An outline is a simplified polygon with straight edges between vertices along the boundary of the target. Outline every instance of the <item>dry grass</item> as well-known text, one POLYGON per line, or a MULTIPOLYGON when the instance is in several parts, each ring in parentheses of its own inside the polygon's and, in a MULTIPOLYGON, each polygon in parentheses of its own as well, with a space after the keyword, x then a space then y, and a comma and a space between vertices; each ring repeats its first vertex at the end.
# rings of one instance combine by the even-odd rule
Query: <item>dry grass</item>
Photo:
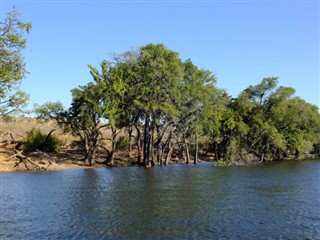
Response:
POLYGON ((42 121, 32 118, 12 118, 11 120, 7 121, 1 118, 0 119, 0 134, 2 138, 2 140, 7 140, 8 135, 3 135, 3 133, 5 133, 9 132, 13 133, 15 137, 22 139, 26 134, 29 131, 33 128, 40 129, 40 131, 44 134, 45 134, 49 133, 52 129, 56 129, 56 131, 52 134, 54 135, 62 141, 63 145, 67 146, 68 145, 75 140, 76 140, 76 138, 69 134, 63 133, 62 129, 58 127, 54 121, 45 121, 47 122, 42 121))
MULTIPOLYGON (((55 123, 54 121, 43 122, 32 118, 14 118, 10 121, 6 121, 0 118, 0 136, 4 136, 2 140, 6 140, 10 139, 10 135, 4 135, 3 133, 9 132, 14 133, 14 138, 17 140, 22 140, 26 133, 33 128, 40 129, 43 134, 49 133, 52 129, 57 129, 53 134, 62 141, 65 147, 58 153, 48 154, 41 157, 29 157, 35 162, 42 167, 43 170, 58 170, 80 168, 90 168, 83 163, 83 153, 77 147, 73 148, 71 143, 78 139, 69 134, 65 134, 55 123)), ((17 159, 10 157, 14 154, 12 150, 14 145, 3 148, 0 147, 0 171, 17 171, 38 170, 36 169, 32 169, 32 166, 27 167, 20 163, 18 167, 14 167, 17 159)), ((138 155, 136 149, 134 149, 130 156, 128 153, 127 148, 123 148, 116 152, 114 157, 115 159, 115 166, 131 166, 136 164, 137 156, 138 155)), ((100 149, 97 153, 96 159, 98 163, 105 160, 107 155, 105 150, 100 149)), ((110 130, 104 129, 103 132, 104 139, 110 138, 111 134, 110 130)), ((106 148, 111 149, 111 140, 103 140, 102 143, 106 148)), ((184 162, 184 159, 174 158, 170 160, 173 163, 180 163, 184 162)), ((209 156, 206 154, 202 155, 200 150, 199 155, 202 160, 209 156)), ((118 137, 126 135, 125 131, 121 131, 118 135, 118 137)), ((106 166, 97 164, 95 167, 106 166)))
MULTIPOLYGON (((1 138, 0 141, 5 140, 10 140, 11 138, 10 134, 17 140, 21 141, 32 128, 40 129, 43 134, 49 133, 53 129, 57 129, 53 134, 63 142, 64 148, 58 153, 48 154, 43 157, 32 157, 32 160, 47 170, 58 170, 80 168, 90 168, 83 163, 83 153, 75 149, 71 149, 72 144, 71 143, 78 139, 70 134, 66 134, 52 121, 43 122, 33 118, 13 118, 9 121, 0 118, 0 134, 1 138)), ((32 166, 26 166, 20 163, 18 167, 14 167, 15 165, 16 159, 11 157, 14 153, 13 152, 14 144, 0 148, 0 172, 7 171, 7 172, 18 171, 37 170, 32 168, 32 166)), ((115 153, 115 166, 125 166, 132 165, 136 158, 130 158, 125 150, 122 152, 115 153)), ((102 151, 98 151, 97 157, 97 161, 105 161, 106 153, 102 151)), ((108 130, 103 130, 103 134, 106 139, 111 137, 111 132, 108 130)), ((103 140, 104 147, 111 148, 111 140, 103 140)), ((119 136, 124 135, 124 132, 120 132, 119 136)), ((100 167, 99 163, 96 167, 100 167)))
POLYGON ((46 133, 55 128, 57 128, 56 124, 52 121, 44 122, 39 121, 33 118, 12 118, 11 120, 7 121, 1 118, 0 119, 0 125, 1 131, 6 131, 15 132, 15 133, 20 135, 24 135, 33 128, 39 128, 42 132, 46 133))
MULTIPOLYGON (((45 122, 32 118, 13 118, 8 121, 4 119, 0 118, 0 135, 1 137, 0 141, 7 140, 11 140, 12 136, 16 140, 21 141, 32 128, 40 129, 42 133, 46 134, 50 132, 52 129, 56 129, 54 135, 61 140, 64 146, 68 146, 71 142, 77 139, 69 134, 62 133, 64 132, 56 125, 54 121, 49 121, 45 122)), ((87 166, 81 166, 81 164, 77 164, 81 158, 77 155, 73 156, 78 160, 72 159, 68 159, 62 163, 59 158, 62 153, 58 153, 60 154, 49 155, 45 158, 39 158, 35 159, 37 163, 41 165, 45 168, 50 165, 47 170, 56 170, 72 168, 84 168, 87 166)), ((5 147, 0 148, 0 171, 8 171, 10 172, 15 171, 19 171, 34 170, 31 166, 28 170, 24 164, 20 164, 16 168, 15 165, 16 159, 11 157, 14 153, 13 152, 14 145, 8 145, 5 147)), ((64 159, 62 155, 60 159, 64 159)))

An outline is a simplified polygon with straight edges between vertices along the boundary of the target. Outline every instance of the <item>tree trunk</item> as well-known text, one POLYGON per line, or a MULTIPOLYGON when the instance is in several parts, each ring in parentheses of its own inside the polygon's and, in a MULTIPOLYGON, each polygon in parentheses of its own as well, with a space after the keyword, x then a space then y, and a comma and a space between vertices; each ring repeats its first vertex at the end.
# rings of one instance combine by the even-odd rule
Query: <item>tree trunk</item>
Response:
POLYGON ((136 124, 135 127, 137 132, 136 141, 136 142, 138 154, 137 159, 137 163, 140 164, 141 164, 141 160, 143 159, 141 159, 142 153, 141 154, 142 150, 142 147, 141 132, 138 126, 136 124))
POLYGON ((45 149, 45 147, 47 143, 49 138, 54 131, 56 131, 56 129, 52 129, 47 135, 45 139, 44 140, 41 145, 41 149, 45 149))
POLYGON ((146 117, 144 129, 143 147, 143 161, 145 166, 147 166, 149 160, 149 156, 150 146, 149 147, 150 141, 148 132, 149 130, 149 117, 146 117))
POLYGON ((96 151, 98 147, 98 132, 94 131, 95 132, 87 133, 85 135, 85 147, 87 151, 86 150, 85 158, 85 162, 90 166, 95 165, 95 159, 96 151))
MULTIPOLYGON (((169 135, 165 142, 162 146, 161 153, 161 163, 162 163, 165 165, 169 164, 168 163, 168 158, 167 160, 168 155, 167 155, 164 164, 163 162, 163 159, 164 153, 167 147, 168 147, 168 154, 170 150, 170 149, 172 134, 171 130, 169 134, 169 135)), ((171 159, 171 156, 170 157, 171 159)))
POLYGON ((152 149, 150 135, 148 134, 149 135, 147 139, 146 148, 145 166, 147 167, 151 167, 151 163, 150 154, 152 155, 152 149))
POLYGON ((273 158, 275 158, 277 160, 281 159, 282 155, 281 154, 281 149, 277 148, 274 154, 273 158))
POLYGON ((95 155, 97 147, 93 146, 92 146, 88 149, 90 150, 86 153, 86 157, 85 161, 87 165, 91 166, 95 165, 95 155))
MULTIPOLYGON (((20 163, 24 163, 25 168, 28 170, 30 170, 27 164, 29 162, 34 167, 38 170, 42 169, 41 168, 39 165, 34 162, 29 158, 28 157, 23 155, 22 153, 23 151, 18 152, 20 151, 15 150, 16 155, 15 153, 12 157, 10 158, 15 157, 18 159, 14 166, 15 167, 19 166, 20 163)), ((47 168, 48 168, 50 164, 49 164, 47 168)))
POLYGON ((300 158, 300 152, 297 148, 295 151, 295 158, 298 159, 300 158))
POLYGON ((111 138, 112 144, 110 153, 108 157, 108 164, 109 166, 113 166, 114 164, 114 155, 117 149, 116 148, 116 138, 118 134, 117 131, 117 129, 112 127, 111 129, 112 133, 111 138))
POLYGON ((162 144, 160 143, 159 142, 157 152, 158 162, 160 165, 161 167, 163 164, 163 158, 162 160, 163 157, 162 144))
POLYGON ((92 166, 96 164, 95 159, 97 147, 95 145, 94 148, 92 152, 91 163, 90 161, 90 166, 92 166))
MULTIPOLYGON (((217 145, 217 152, 218 160, 220 160, 224 158, 226 151, 225 142, 223 141, 222 140, 220 144, 219 142, 217 145)), ((226 160, 225 158, 224 160, 226 160)))
POLYGON ((88 138, 86 134, 85 134, 83 138, 84 147, 85 153, 84 160, 86 164, 89 164, 89 160, 90 156, 89 157, 90 153, 90 150, 88 138))
POLYGON ((131 125, 128 129, 129 141, 129 147, 128 151, 129 157, 131 157, 132 147, 132 143, 133 135, 132 134, 133 130, 131 125))
POLYGON ((320 155, 320 144, 315 144, 314 146, 315 152, 315 154, 318 158, 320 155))
POLYGON ((164 165, 168 165, 168 164, 171 159, 171 156, 174 148, 173 144, 172 146, 170 141, 168 151, 165 161, 164 165))
POLYGON ((196 134, 195 149, 194 164, 197 164, 198 162, 198 134, 196 134))
POLYGON ((149 134, 149 148, 148 157, 149 155, 147 167, 150 167, 155 165, 154 156, 153 149, 154 151, 154 124, 152 120, 150 129, 149 134))
POLYGON ((189 149, 188 142, 187 138, 184 138, 184 148, 186 156, 186 163, 189 164, 190 162, 190 158, 189 149))
POLYGON ((218 145, 215 141, 213 145, 214 156, 216 161, 220 160, 219 149, 218 150, 218 145))
POLYGON ((108 157, 108 161, 107 165, 110 166, 114 166, 114 151, 111 151, 109 156, 108 157))
POLYGON ((162 157, 162 151, 163 153, 162 148, 163 148, 162 143, 162 138, 160 130, 160 126, 158 124, 156 127, 157 136, 156 147, 156 156, 157 162, 160 166, 161 165, 163 164, 162 157))

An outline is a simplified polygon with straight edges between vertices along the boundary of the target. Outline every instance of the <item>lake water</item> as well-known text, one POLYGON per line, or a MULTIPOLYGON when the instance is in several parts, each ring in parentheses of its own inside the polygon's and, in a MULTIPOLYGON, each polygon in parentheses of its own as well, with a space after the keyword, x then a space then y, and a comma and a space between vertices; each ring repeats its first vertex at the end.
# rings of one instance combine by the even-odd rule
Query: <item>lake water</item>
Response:
POLYGON ((0 173, 0 239, 320 239, 320 160, 273 163, 267 166, 215 168, 209 163, 194 165, 173 165, 148 169, 138 167, 88 170, 69 170, 54 172, 0 173))

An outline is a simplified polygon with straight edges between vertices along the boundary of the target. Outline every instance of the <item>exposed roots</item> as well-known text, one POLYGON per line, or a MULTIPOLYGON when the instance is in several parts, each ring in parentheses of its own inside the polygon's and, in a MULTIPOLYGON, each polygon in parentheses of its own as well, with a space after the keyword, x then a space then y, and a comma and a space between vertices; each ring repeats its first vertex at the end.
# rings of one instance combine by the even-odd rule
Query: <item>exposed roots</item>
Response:
MULTIPOLYGON (((14 152, 16 153, 9 158, 16 158, 17 160, 15 163, 14 168, 16 168, 20 166, 20 164, 24 164, 23 165, 26 169, 27 170, 46 170, 53 164, 52 161, 48 160, 48 162, 47 166, 41 166, 32 160, 31 159, 31 158, 22 154, 22 151, 19 151, 15 149, 14 152)), ((29 155, 32 156, 38 156, 42 155, 49 156, 45 153, 44 153, 37 151, 39 152, 34 152, 29 155)))

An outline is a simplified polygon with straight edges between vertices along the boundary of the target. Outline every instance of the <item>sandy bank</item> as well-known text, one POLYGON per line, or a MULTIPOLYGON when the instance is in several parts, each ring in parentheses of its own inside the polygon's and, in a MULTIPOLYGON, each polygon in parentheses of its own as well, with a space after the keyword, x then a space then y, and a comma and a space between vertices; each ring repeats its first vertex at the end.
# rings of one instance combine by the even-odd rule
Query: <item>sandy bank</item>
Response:
MULTIPOLYGON (((74 152, 66 151, 58 153, 52 154, 43 154, 35 156, 36 155, 29 156, 30 161, 26 161, 22 162, 17 165, 17 159, 11 155, 13 155, 12 151, 1 147, 0 152, 0 172, 7 172, 30 171, 53 171, 69 169, 88 169, 106 167, 106 165, 98 163, 91 167, 86 165, 82 160, 84 156, 78 152, 74 152), (36 165, 32 164, 35 163, 36 165)), ((132 166, 133 164, 132 159, 125 160, 125 158, 122 159, 116 158, 114 167, 132 166)), ((98 156, 97 161, 103 161, 103 158, 99 157, 98 156)))

